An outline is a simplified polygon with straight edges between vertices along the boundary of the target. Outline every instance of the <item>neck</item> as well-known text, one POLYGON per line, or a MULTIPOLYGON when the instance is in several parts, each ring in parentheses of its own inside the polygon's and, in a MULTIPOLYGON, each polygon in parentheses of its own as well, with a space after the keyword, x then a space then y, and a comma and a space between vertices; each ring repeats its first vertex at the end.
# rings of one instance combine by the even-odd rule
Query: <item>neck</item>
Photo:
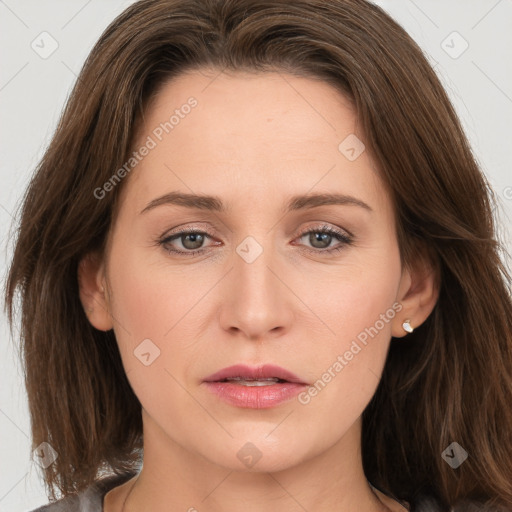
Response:
POLYGON ((373 491, 363 472, 360 445, 360 422, 356 423, 334 446, 319 450, 319 454, 293 464, 285 464, 275 470, 257 463, 251 468, 240 469, 240 465, 221 466, 199 454, 178 444, 163 432, 144 412, 144 463, 140 473, 125 489, 122 505, 111 510, 126 512, 147 509, 156 512, 172 510, 223 512, 234 512, 239 510, 242 503, 246 512, 296 512, 298 508, 319 511, 334 511, 357 510, 361 512, 379 512, 390 511, 373 491))

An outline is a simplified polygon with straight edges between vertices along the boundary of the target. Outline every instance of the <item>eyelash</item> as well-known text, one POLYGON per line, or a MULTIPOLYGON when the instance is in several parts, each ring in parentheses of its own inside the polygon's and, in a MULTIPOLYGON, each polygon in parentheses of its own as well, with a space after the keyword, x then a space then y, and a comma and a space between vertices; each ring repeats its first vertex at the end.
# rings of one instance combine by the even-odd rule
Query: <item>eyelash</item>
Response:
MULTIPOLYGON (((331 254, 343 250, 345 246, 353 244, 353 239, 352 235, 347 235, 329 226, 325 225, 319 228, 305 230, 298 234, 297 238, 301 238, 305 235, 313 233, 317 233, 328 234, 332 236, 342 243, 340 245, 327 249, 322 249, 306 248, 307 252, 317 253, 324 253, 331 254)), ((188 229, 175 232, 170 236, 166 236, 158 241, 158 244, 163 247, 165 251, 172 254, 176 254, 180 256, 189 257, 200 254, 206 250, 206 248, 201 248, 196 250, 186 251, 171 249, 167 244, 173 240, 179 238, 183 235, 192 234, 197 234, 206 235, 211 238, 214 238, 208 232, 194 229, 188 229)))

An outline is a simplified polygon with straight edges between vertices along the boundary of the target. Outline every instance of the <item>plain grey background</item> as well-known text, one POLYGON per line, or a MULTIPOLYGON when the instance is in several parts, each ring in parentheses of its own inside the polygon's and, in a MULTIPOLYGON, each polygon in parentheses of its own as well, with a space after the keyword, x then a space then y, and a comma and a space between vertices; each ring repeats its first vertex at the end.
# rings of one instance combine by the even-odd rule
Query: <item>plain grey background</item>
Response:
MULTIPOLYGON (((1 144, 0 150, 0 237, 2 248, 0 263, 3 284, 12 245, 7 239, 13 215, 30 177, 51 137, 63 106, 79 71, 90 49, 113 18, 133 2, 116 0, 20 0, 0 0, 0 45, 2 56, 0 75, 1 144)), ((462 121, 476 156, 499 198, 500 232, 508 250, 512 253, 512 157, 511 153, 512 99, 512 0, 377 0, 379 4, 399 22, 428 54, 462 121)), ((0 319, 1 350, 0 369, 2 380, 0 392, 0 511, 27 511, 47 502, 37 465, 31 461, 30 424, 22 375, 16 352, 16 338, 10 336, 5 316, 2 312, 0 319)))

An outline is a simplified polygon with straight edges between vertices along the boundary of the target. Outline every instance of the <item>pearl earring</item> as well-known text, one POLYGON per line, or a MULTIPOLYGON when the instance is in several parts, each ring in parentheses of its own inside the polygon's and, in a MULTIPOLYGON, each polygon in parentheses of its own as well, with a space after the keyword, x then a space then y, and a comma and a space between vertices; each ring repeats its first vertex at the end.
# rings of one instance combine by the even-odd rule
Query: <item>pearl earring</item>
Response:
POLYGON ((410 322, 409 318, 402 323, 402 325, 403 329, 408 333, 412 333, 414 329, 413 328, 410 323, 410 322))

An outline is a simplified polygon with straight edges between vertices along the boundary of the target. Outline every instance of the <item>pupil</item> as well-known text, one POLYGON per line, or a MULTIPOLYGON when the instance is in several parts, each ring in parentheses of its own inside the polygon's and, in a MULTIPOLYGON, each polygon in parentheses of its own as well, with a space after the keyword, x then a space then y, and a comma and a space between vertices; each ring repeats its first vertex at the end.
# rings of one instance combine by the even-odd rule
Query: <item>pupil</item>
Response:
POLYGON ((189 249, 196 249, 200 247, 202 243, 202 235, 197 233, 191 233, 193 234, 189 234, 185 235, 182 239, 183 246, 189 249), (190 246, 186 243, 187 239, 191 239, 192 243, 192 246, 190 246))
POLYGON ((320 246, 322 248, 329 246, 330 241, 331 237, 332 236, 327 233, 313 233, 312 236, 313 237, 310 241, 314 247, 319 247, 316 245, 314 245, 318 242, 322 243, 326 241, 327 238, 327 244, 321 245, 320 246))

